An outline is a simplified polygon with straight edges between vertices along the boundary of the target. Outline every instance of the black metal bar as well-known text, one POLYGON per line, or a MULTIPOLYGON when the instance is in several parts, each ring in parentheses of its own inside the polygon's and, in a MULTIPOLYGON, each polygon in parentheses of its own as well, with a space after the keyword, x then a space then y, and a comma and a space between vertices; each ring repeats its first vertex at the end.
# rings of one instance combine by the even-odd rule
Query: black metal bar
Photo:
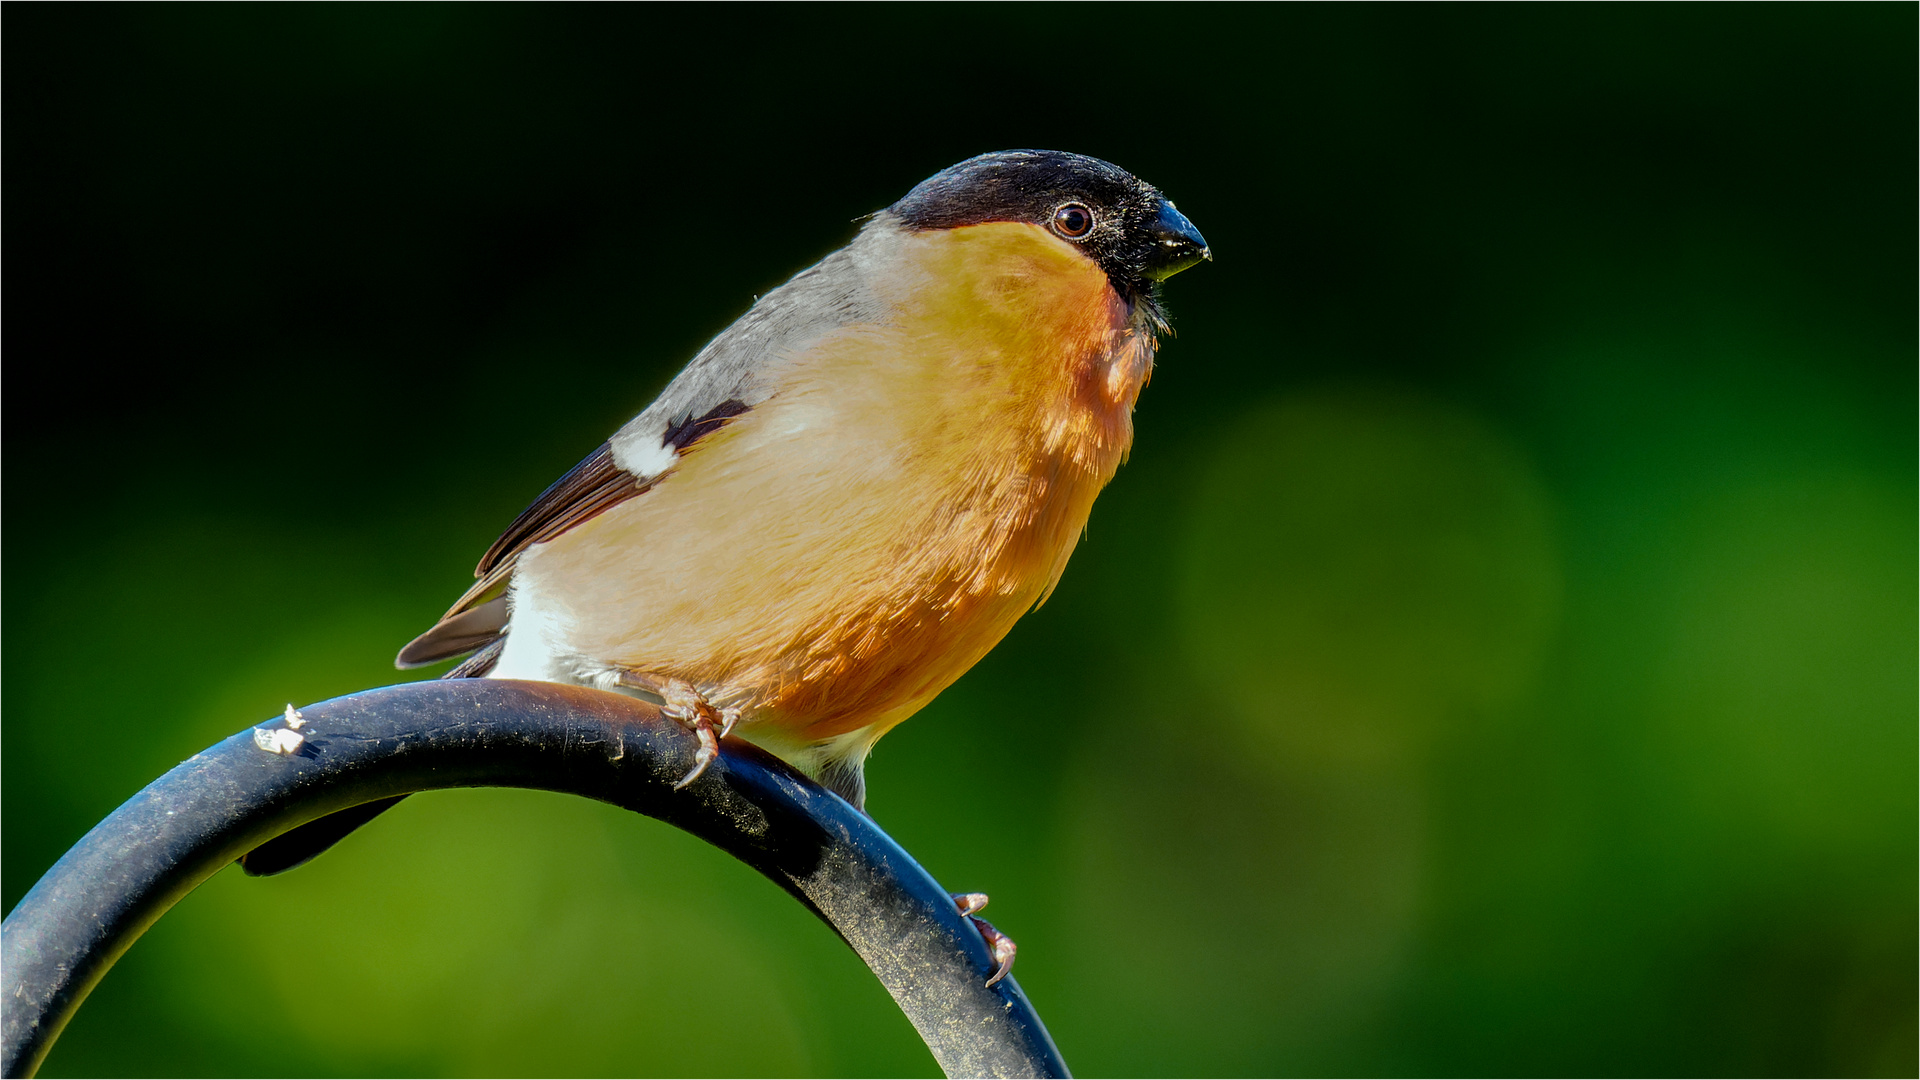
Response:
POLYGON ((44 876, 0 925, 0 966, 5 1076, 31 1076, 80 1003, 125 950, 172 905, 228 863, 275 836, 336 811, 407 792, 455 787, 514 786, 582 795, 666 821, 719 846, 780 884, 839 933, 885 985, 949 1076, 1068 1076, 1057 1049, 1013 978, 985 986, 994 965, 985 943, 938 883, 868 818, 769 754, 732 739, 706 774, 680 792, 671 786, 690 769, 696 741, 646 703, 590 689, 542 683, 471 679, 414 683, 371 690, 306 707, 298 731, 281 718, 241 732, 194 756, 140 792, 93 829, 44 876))

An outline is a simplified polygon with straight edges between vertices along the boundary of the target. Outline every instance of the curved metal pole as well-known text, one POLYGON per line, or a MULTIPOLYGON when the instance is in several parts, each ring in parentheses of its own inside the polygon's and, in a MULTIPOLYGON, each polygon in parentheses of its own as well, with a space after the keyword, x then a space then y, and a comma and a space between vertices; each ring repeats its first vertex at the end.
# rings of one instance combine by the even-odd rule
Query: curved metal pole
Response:
POLYGON ((841 935, 892 994, 949 1076, 1068 1076, 1064 1062, 1013 978, 984 986, 995 966, 978 931, 957 910, 949 894, 872 821, 774 757, 738 740, 727 740, 720 759, 684 791, 671 788, 691 767, 696 739, 643 701, 586 688, 504 680, 471 679, 420 682, 367 691, 306 707, 297 732, 282 718, 236 734, 172 769, 98 824, 37 883, 0 926, 0 966, 5 1076, 31 1076, 86 995, 136 939, 176 902, 227 864, 275 836, 336 811, 419 790, 508 785, 578 794, 666 821, 715 844, 780 884, 841 935))

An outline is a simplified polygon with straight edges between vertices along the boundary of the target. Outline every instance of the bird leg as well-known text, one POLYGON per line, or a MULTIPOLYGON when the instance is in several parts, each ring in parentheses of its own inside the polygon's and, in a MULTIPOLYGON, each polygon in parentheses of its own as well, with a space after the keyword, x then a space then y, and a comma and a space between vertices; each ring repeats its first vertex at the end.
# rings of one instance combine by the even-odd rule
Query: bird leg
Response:
POLYGON ((959 914, 969 919, 982 936, 997 967, 996 971, 987 981, 985 985, 991 987, 1005 977, 1010 971, 1016 957, 1017 947, 1013 940, 1000 932, 984 919, 977 917, 976 913, 984 909, 989 901, 988 895, 983 893, 967 893, 963 894, 951 894, 959 914))
POLYGON ((675 791, 684 788, 704 773, 719 753, 718 740, 730 734, 742 714, 739 708, 720 709, 713 706, 699 690, 683 680, 622 670, 618 674, 618 685, 639 690, 662 699, 662 714, 680 723, 694 733, 699 741, 694 768, 672 786, 675 791))

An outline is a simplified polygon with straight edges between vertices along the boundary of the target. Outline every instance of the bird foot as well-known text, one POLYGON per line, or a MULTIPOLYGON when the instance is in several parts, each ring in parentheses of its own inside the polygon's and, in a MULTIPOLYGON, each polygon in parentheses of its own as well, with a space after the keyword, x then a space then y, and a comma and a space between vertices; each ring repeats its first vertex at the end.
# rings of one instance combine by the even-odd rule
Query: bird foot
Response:
POLYGON ((662 699, 662 714, 680 723, 697 736, 699 743, 694 759, 694 767, 673 786, 673 790, 682 789, 701 776, 719 755, 719 739, 728 736, 742 715, 739 708, 720 709, 712 705, 701 692, 683 680, 623 671, 617 676, 620 685, 641 690, 662 699))
POLYGON ((991 987, 1004 978, 1010 971, 1017 953, 1016 943, 976 914, 987 906, 990 897, 983 893, 967 893, 963 894, 951 894, 958 912, 971 921, 984 940, 998 968, 984 985, 991 987))

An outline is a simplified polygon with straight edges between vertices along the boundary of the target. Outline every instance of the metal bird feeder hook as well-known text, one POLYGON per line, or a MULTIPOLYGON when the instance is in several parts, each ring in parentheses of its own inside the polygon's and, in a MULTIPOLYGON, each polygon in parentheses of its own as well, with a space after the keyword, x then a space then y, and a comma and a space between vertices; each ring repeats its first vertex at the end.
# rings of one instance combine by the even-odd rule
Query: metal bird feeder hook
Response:
POLYGON ((777 759, 732 739, 699 782, 675 792, 698 746, 695 737, 642 701, 585 687, 469 678, 397 685, 333 699, 236 734, 183 762, 114 811, 59 860, 0 924, 0 992, 4 1005, 0 1074, 30 1077, 88 993, 138 937, 174 904, 231 861, 293 829, 343 810, 368 806, 366 816, 334 818, 344 831, 372 817, 382 802, 410 792, 457 787, 511 786, 578 794, 668 822, 720 847, 779 884, 836 931, 880 979, 948 1076, 1065 1077, 1068 1071, 1046 1030, 1013 977, 985 985, 997 966, 980 934, 936 881, 868 818, 777 759))

